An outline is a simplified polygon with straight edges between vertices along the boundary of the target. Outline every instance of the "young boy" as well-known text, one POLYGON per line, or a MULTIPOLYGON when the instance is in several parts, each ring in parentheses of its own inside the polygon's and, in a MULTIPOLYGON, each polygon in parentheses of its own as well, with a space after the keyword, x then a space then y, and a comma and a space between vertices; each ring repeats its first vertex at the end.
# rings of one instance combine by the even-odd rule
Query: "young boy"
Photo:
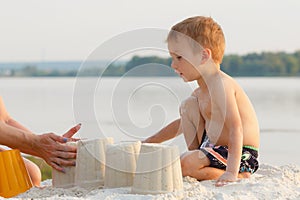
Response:
POLYGON ((192 81, 196 80, 199 86, 188 99, 183 102, 180 108, 180 113, 181 117, 171 123, 154 135, 146 139, 144 142, 161 142, 175 137, 179 134, 183 132, 186 143, 189 151, 185 153, 181 156, 181 163, 183 176, 190 176, 200 180, 217 179, 216 186, 221 186, 231 182, 236 181, 238 177, 248 177, 258 169, 259 127, 255 112, 251 103, 244 91, 231 77, 220 70, 220 66, 224 54, 225 44, 224 34, 220 26, 210 17, 197 16, 185 20, 172 27, 167 39, 169 52, 172 58, 172 67, 179 76, 186 82, 192 81))

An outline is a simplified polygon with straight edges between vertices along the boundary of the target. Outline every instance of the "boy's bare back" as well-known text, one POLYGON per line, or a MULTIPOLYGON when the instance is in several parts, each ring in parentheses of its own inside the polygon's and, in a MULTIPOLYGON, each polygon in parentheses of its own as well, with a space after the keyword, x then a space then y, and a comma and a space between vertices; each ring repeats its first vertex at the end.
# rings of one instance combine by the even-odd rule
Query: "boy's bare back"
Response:
POLYGON ((250 101, 247 95, 244 91, 235 80, 226 74, 220 71, 221 82, 222 80, 222 86, 219 88, 224 90, 216 92, 220 95, 224 95, 226 96, 220 99, 220 96, 214 98, 213 93, 211 96, 207 88, 202 89, 199 87, 194 91, 193 96, 197 97, 199 104, 199 108, 202 118, 200 122, 205 129, 210 140, 210 141, 216 145, 228 146, 228 141, 230 137, 230 131, 231 129, 230 124, 233 124, 232 120, 236 120, 236 117, 240 117, 241 121, 242 130, 243 136, 243 146, 252 146, 258 148, 259 146, 259 127, 255 112, 253 106, 250 101), (228 105, 237 106, 239 116, 234 116, 233 113, 227 110, 231 108, 226 108, 228 105), (222 103, 218 103, 218 100, 226 101, 222 103), (234 98, 230 98, 231 95, 234 98))

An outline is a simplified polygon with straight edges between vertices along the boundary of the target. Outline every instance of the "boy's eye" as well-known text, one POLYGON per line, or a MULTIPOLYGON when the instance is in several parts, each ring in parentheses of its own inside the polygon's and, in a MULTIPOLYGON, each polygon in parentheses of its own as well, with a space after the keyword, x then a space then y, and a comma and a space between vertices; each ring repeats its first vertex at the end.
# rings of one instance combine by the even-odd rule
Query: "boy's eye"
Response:
POLYGON ((180 56, 175 57, 179 60, 183 57, 181 56, 180 56))

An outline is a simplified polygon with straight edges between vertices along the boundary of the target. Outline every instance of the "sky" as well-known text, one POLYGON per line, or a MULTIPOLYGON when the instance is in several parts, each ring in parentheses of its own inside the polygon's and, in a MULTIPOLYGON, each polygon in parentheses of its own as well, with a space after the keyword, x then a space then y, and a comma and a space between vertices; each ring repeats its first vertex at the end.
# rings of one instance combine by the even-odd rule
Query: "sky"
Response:
POLYGON ((226 36, 226 54, 242 54, 267 51, 281 51, 292 52, 300 49, 300 0, 294 0, 253 0, 249 1, 233 0, 184 0, 154 0, 148 1, 134 0, 29 0, 0 0, 0 62, 47 61, 81 61, 87 58, 99 45, 115 36, 125 32, 143 28, 159 28, 168 30, 171 26, 188 17, 197 15, 212 16, 221 26, 226 36))

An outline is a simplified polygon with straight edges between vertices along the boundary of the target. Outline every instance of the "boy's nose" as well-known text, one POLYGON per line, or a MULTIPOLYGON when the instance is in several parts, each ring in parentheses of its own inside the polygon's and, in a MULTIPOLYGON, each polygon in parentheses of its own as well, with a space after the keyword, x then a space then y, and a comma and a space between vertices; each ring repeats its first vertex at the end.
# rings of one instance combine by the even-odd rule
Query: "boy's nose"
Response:
POLYGON ((173 69, 177 69, 177 67, 172 60, 171 66, 173 69))

